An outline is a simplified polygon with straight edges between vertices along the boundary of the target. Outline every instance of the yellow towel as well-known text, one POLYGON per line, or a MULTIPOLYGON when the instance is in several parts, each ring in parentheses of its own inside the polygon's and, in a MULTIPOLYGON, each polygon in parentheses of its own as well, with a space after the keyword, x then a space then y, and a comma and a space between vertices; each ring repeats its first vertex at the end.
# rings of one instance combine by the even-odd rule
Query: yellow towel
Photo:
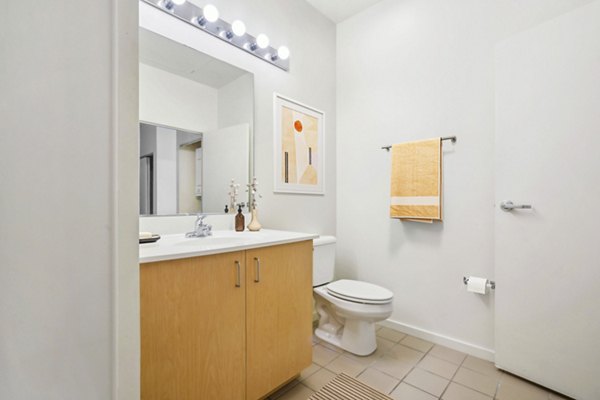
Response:
POLYGON ((392 145, 391 197, 390 210, 390 217, 404 219, 413 221, 430 223, 434 220, 442 221, 442 163, 441 138, 425 140, 392 145))

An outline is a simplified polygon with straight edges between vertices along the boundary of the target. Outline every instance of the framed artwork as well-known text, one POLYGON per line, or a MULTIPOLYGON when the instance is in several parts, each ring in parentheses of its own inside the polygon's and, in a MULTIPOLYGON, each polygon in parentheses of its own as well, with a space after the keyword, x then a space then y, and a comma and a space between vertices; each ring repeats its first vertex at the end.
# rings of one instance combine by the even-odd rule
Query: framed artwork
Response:
POLYGON ((318 110, 276 93, 274 93, 274 151, 275 177, 274 192, 290 193, 324 195, 324 113, 318 110))

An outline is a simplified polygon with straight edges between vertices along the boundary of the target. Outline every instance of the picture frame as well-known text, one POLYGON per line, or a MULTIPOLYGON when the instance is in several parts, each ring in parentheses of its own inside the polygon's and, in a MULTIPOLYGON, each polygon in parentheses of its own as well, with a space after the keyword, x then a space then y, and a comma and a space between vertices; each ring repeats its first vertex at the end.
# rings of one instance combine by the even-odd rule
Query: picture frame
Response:
POLYGON ((284 96, 278 93, 274 94, 274 193, 287 193, 317 195, 324 195, 325 191, 324 178, 325 168, 325 113, 315 108, 284 96))

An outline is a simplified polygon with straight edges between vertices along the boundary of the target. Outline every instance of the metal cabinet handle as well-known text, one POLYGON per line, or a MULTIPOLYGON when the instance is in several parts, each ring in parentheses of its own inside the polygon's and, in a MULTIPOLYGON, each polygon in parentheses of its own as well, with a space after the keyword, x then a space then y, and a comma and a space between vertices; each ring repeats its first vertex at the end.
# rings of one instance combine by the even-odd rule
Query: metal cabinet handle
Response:
POLYGON ((500 207, 503 211, 507 212, 511 211, 515 209, 532 209, 532 206, 523 204, 524 205, 519 205, 515 204, 511 201, 505 201, 501 202, 500 207))
POLYGON ((257 283, 260 282, 260 260, 257 256, 253 259, 255 260, 256 272, 255 279, 253 280, 257 283))
POLYGON ((235 287, 241 287, 241 267, 240 262, 236 260, 235 262, 236 270, 236 282, 235 287))

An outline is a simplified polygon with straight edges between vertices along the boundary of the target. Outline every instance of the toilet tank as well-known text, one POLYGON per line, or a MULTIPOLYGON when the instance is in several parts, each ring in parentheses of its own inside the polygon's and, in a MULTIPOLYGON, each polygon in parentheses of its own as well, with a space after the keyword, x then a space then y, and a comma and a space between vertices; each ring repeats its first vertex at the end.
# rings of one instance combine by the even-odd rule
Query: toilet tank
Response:
POLYGON ((313 240, 313 287, 322 285, 333 281, 335 261, 335 250, 336 238, 332 236, 321 236, 313 240))

